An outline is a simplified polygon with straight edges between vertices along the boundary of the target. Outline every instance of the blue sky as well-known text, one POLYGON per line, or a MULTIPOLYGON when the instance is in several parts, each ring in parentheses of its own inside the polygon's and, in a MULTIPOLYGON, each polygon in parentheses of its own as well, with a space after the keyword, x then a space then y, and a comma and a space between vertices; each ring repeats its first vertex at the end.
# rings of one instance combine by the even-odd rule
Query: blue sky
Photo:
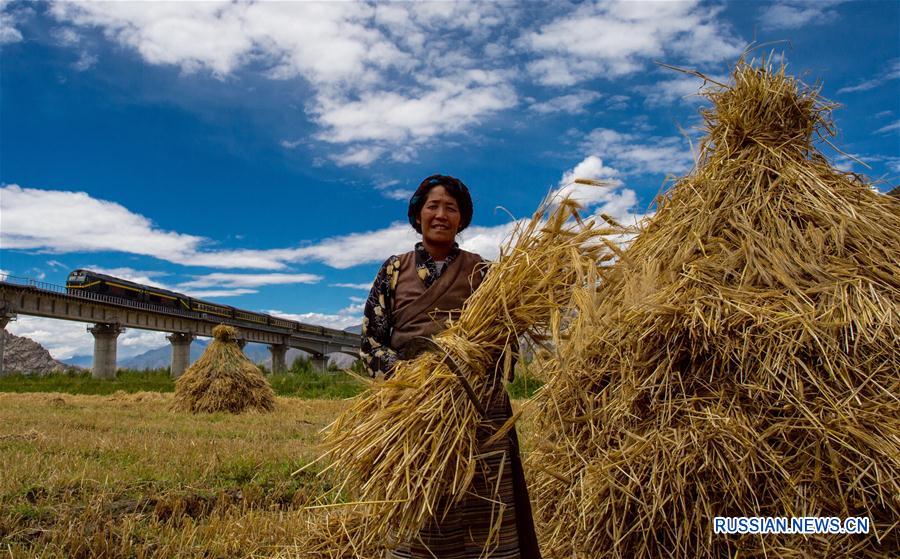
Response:
MULTIPOLYGON (((839 134, 833 141, 846 155, 824 148, 838 167, 867 175, 884 192, 900 183, 900 6, 899 2, 811 2, 389 3, 22 3, 0 1, 0 205, 0 270, 60 284, 72 268, 88 267, 241 307, 338 327, 358 324, 367 287, 384 258, 410 249, 417 238, 404 220, 408 195, 423 177, 436 172, 458 176, 470 186, 476 204, 473 226, 460 237, 462 246, 493 258, 514 218, 529 216, 543 196, 577 176, 609 179, 615 188, 575 192, 590 213, 604 211, 628 220, 647 214, 666 178, 689 172, 699 131, 700 80, 659 67, 656 60, 722 78, 749 44, 755 57, 775 51, 806 83, 821 84, 823 96, 842 105, 834 114, 839 134)), ((81 324, 22 317, 8 329, 40 341, 59 358, 90 352, 92 340, 81 324)), ((120 337, 120 355, 131 355, 166 343, 161 333, 130 331, 120 337)))

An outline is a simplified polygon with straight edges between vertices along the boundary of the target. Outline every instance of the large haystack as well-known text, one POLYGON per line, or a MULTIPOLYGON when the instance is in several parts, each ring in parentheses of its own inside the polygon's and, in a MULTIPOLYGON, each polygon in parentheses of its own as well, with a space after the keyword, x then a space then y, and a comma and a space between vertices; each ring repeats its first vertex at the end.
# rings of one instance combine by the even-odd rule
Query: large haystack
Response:
POLYGON ((174 409, 193 413, 210 412, 220 412, 241 413, 248 410, 266 412, 274 409, 275 397, 273 390, 257 366, 250 361, 243 353, 237 342, 235 328, 220 324, 213 329, 214 338, 203 354, 176 382, 174 409))
POLYGON ((857 176, 837 171, 815 150, 814 136, 831 132, 829 105, 781 70, 741 63, 733 73, 734 85, 716 87, 706 93, 714 108, 703 113, 708 132, 696 170, 676 183, 616 265, 600 270, 600 287, 573 297, 579 308, 558 351, 546 364, 551 380, 543 392, 536 430, 543 438, 528 461, 537 478, 531 493, 537 504, 540 541, 547 557, 590 559, 609 557, 883 557, 900 555, 900 201, 879 194, 857 176), (715 516, 868 517, 872 523, 870 535, 714 535, 715 516))

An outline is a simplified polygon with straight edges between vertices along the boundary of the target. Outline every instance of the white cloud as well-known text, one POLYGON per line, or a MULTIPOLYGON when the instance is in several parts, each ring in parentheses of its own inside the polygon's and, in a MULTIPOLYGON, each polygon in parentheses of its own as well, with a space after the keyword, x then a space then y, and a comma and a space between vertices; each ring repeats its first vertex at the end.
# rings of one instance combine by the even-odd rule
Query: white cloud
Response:
POLYGON ((297 314, 289 313, 278 310, 265 310, 264 313, 274 316, 305 323, 312 324, 339 329, 343 329, 361 324, 363 315, 364 303, 355 303, 339 311, 335 314, 313 312, 297 314))
POLYGON ((636 191, 624 187, 624 183, 616 177, 619 171, 604 165, 601 159, 595 155, 590 155, 573 168, 563 173, 557 188, 552 194, 553 198, 566 196, 582 205, 587 210, 593 209, 593 216, 609 215, 621 223, 631 225, 645 218, 646 214, 635 211, 638 201, 636 191), (606 185, 602 186, 574 183, 577 178, 603 181, 606 185))
POLYGON ((89 326, 84 323, 23 315, 19 315, 17 320, 10 322, 5 329, 17 336, 26 337, 42 345, 56 359, 66 359, 75 355, 90 354, 93 350, 93 339, 90 333, 85 330, 89 326))
POLYGON ((286 149, 293 149, 305 143, 305 140, 296 140, 292 141, 286 140, 281 140, 280 145, 286 149))
POLYGON ((97 56, 86 52, 82 52, 79 56, 78 60, 73 64, 73 68, 78 71, 85 71, 91 68, 95 65, 98 60, 97 56))
POLYGON ((201 290, 188 290, 184 291, 184 294, 196 298, 215 298, 241 296, 242 295, 258 293, 258 290, 252 289, 241 288, 239 289, 223 289, 201 290))
MULTIPOLYGON (((317 261, 339 269, 365 264, 382 262, 390 256, 410 249, 420 238, 406 222, 396 222, 385 228, 327 238, 307 246, 258 250, 206 250, 201 248, 206 238, 157 229, 148 218, 131 212, 119 204, 92 198, 86 193, 24 189, 16 185, 3 187, 2 205, 3 223, 0 242, 4 248, 33 249, 55 253, 107 251, 146 255, 182 265, 229 268, 283 269, 289 264, 317 261), (84 215, 91 215, 90 223, 83 219, 84 215)), ((317 275, 282 273, 260 274, 212 273, 172 287, 160 282, 161 272, 138 270, 125 267, 108 269, 94 266, 90 269, 140 283, 176 290, 196 297, 230 297, 257 292, 252 287, 276 284, 313 282, 322 279, 317 275)), ((496 258, 501 241, 512 231, 513 223, 494 226, 472 226, 460 235, 460 245, 487 258, 496 258)), ((587 169, 593 160, 589 159, 578 172, 604 174, 604 167, 587 169)), ((630 152, 618 150, 627 157, 630 152)))
POLYGON ((52 31, 57 43, 63 46, 76 46, 81 42, 81 38, 75 29, 68 27, 63 27, 52 31))
POLYGON ((156 278, 169 275, 165 272, 155 271, 137 270, 127 267, 109 268, 105 268, 93 265, 84 266, 85 269, 141 284, 166 289, 173 289, 163 283, 159 282, 156 278))
POLYGON ((606 106, 609 110, 623 110, 628 108, 628 104, 630 100, 630 97, 625 95, 613 95, 607 99, 606 106))
POLYGON ((374 186, 376 189, 380 190, 384 189, 400 184, 401 181, 397 179, 385 179, 387 180, 382 180, 375 183, 374 186))
POLYGON ((237 249, 235 250, 207 250, 190 253, 184 256, 176 255, 168 260, 178 264, 204 267, 237 269, 242 268, 272 270, 284 269, 287 262, 291 261, 292 249, 237 249))
MULTIPOLYGON (((669 105, 677 101, 692 103, 701 103, 705 99, 699 94, 709 84, 694 76, 683 76, 665 80, 657 81, 650 85, 636 87, 635 89, 643 95, 648 106, 660 106, 669 105)), ((730 79, 726 76, 714 75, 709 78, 719 83, 728 83, 730 79)))
MULTIPOLYGON (((93 353, 93 335, 86 330, 93 325, 86 323, 23 315, 19 315, 16 321, 11 321, 6 329, 14 335, 28 338, 40 344, 49 351, 53 358, 59 360, 67 359, 77 355, 89 355, 93 353)), ((157 348, 168 343, 165 338, 166 333, 135 329, 127 329, 117 338, 117 358, 120 359, 142 353, 148 350, 157 348)))
POLYGON ((314 274, 300 273, 243 274, 227 273, 212 273, 200 276, 194 276, 193 280, 180 283, 178 288, 203 288, 212 287, 239 288, 258 287, 267 285, 306 284, 318 283, 323 277, 314 274))
POLYGON ((22 33, 15 27, 20 17, 18 12, 14 10, 6 10, 10 5, 9 0, 0 0, 0 45, 13 43, 23 41, 22 33))
MULTIPOLYGON (((420 237, 408 223, 396 222, 387 228, 326 239, 312 246, 297 249, 298 257, 321 261, 333 267, 341 269, 363 264, 381 263, 390 256, 411 250, 420 237)), ((457 240, 463 249, 477 253, 488 259, 494 258, 498 255, 501 242, 512 230, 514 223, 507 223, 494 226, 470 226, 458 235, 457 240)))
POLYGON ((685 139, 674 137, 640 137, 634 134, 622 133, 611 129, 599 128, 589 133, 583 143, 584 150, 590 153, 602 153, 622 171, 626 173, 646 173, 677 174, 686 172, 691 168, 694 159, 685 139))
POLYGON ((837 153, 832 156, 832 164, 838 169, 846 172, 853 171, 861 166, 865 168, 858 172, 864 172, 871 171, 871 165, 882 164, 895 173, 900 173, 900 157, 893 155, 867 154, 850 153, 837 153))
MULTIPOLYGON (((3 187, 0 208, 3 218, 0 243, 5 249, 31 249, 57 253, 82 252, 120 252, 151 256, 177 264, 218 268, 251 268, 271 270, 283 269, 290 263, 317 261, 336 268, 346 268, 364 263, 379 262, 415 243, 419 236, 407 223, 395 223, 386 228, 329 238, 307 246, 270 249, 206 250, 202 247, 209 242, 202 237, 161 230, 145 217, 131 212, 117 203, 95 199, 85 193, 31 189, 11 185, 3 187)), ((254 292, 229 289, 283 282, 313 281, 321 278, 307 274, 210 274, 207 280, 199 278, 180 287, 198 288, 201 281, 205 286, 220 285, 228 289, 188 293, 198 296, 232 296, 254 292), (225 284, 215 284, 214 278, 222 280, 225 284)), ((153 273, 125 268, 104 270, 111 275, 165 288, 153 273)))
POLYGON ((591 206, 609 200, 613 189, 622 185, 622 181, 614 178, 619 172, 615 169, 605 166, 600 158, 594 154, 587 157, 572 169, 565 172, 562 177, 557 188, 552 194, 553 199, 560 199, 567 197, 583 206, 591 206), (578 179, 592 179, 604 181, 609 186, 597 186, 577 183, 573 180, 578 179))
POLYGON ((369 291, 372 286, 370 283, 336 283, 329 285, 333 287, 338 287, 369 291))
POLYGON ((726 25, 717 19, 720 8, 702 6, 698 1, 674 2, 639 2, 614 1, 579 6, 567 14, 521 37, 519 45, 541 57, 528 64, 529 72, 544 85, 571 85, 601 76, 614 77, 630 74, 642 70, 649 59, 675 56, 695 64, 712 62, 740 55, 742 42, 732 37, 726 25))
MULTIPOLYGON (((320 127, 319 140, 348 147, 330 158, 339 165, 366 166, 385 156, 404 162, 415 154, 415 145, 440 133, 461 132, 491 114, 516 104, 515 91, 493 72, 482 68, 474 45, 487 40, 492 29, 507 19, 508 7, 455 2, 376 5, 355 2, 293 3, 171 2, 76 3, 60 2, 50 8, 55 18, 71 26, 99 28, 107 38, 138 53, 147 63, 178 66, 184 73, 207 71, 224 80, 243 67, 260 68, 269 79, 305 78, 314 90, 306 111, 320 127), (419 83, 398 83, 397 74, 412 76, 419 83)), ((300 145, 300 141, 282 140, 281 145, 289 149, 300 145)))
POLYGON ((560 96, 541 102, 530 105, 530 109, 542 114, 554 113, 561 112, 569 114, 581 114, 586 112, 586 106, 599 98, 601 94, 594 91, 582 90, 574 93, 560 96))
POLYGON ((900 120, 895 120, 894 122, 884 126, 875 131, 878 133, 885 133, 893 131, 900 130, 900 120))
POLYGON ((192 253, 200 245, 202 238, 158 229, 145 217, 131 212, 117 203, 92 198, 87 193, 23 188, 17 185, 3 186, 0 201, 3 217, 2 239, 4 248, 47 249, 55 252, 123 250, 127 252, 152 256, 192 253))
POLYGON ((117 203, 94 198, 84 192, 78 192, 24 188, 17 185, 7 185, 0 189, 0 212, 3 216, 3 226, 0 232, 0 244, 6 249, 34 249, 55 253, 112 251, 150 256, 178 264, 222 268, 253 268, 274 270, 286 267, 285 261, 292 254, 290 250, 209 250, 202 247, 210 242, 204 237, 163 230, 155 226, 150 219, 134 213, 117 203))
POLYGON ((371 146, 359 146, 352 147, 339 154, 331 156, 331 160, 341 166, 355 165, 358 166, 367 166, 377 160, 387 151, 385 147, 371 146))
POLYGON ((459 234, 458 241, 462 249, 478 254, 484 258, 490 260, 494 260, 498 258, 500 253, 500 249, 507 240, 514 230, 517 223, 524 221, 518 220, 494 226, 471 226, 459 234))
POLYGON ((149 350, 167 346, 170 342, 166 339, 167 333, 165 332, 133 329, 125 329, 127 330, 118 337, 117 359, 120 359, 140 354, 149 350))
POLYGON ((862 81, 855 85, 844 87, 838 90, 838 94, 848 93, 871 90, 882 85, 890 80, 900 79, 900 59, 894 59, 888 64, 888 68, 872 79, 862 81))
POLYGON ((418 239, 418 235, 408 223, 396 222, 386 228, 349 234, 325 239, 313 245, 294 250, 294 257, 298 260, 317 260, 335 268, 342 269, 365 263, 382 262, 390 256, 410 249, 418 239))
POLYGON ((632 226, 637 224, 651 216, 653 212, 646 212, 638 211, 637 205, 638 201, 637 196, 634 190, 626 188, 618 191, 611 191, 607 199, 594 210, 594 216, 608 215, 624 226, 632 226))
POLYGON ((377 182, 374 186, 376 190, 380 192, 381 195, 388 199, 405 201, 409 199, 415 190, 399 188, 389 188, 400 184, 401 181, 394 179, 377 182))
POLYGON ((774 30, 795 29, 812 25, 829 23, 837 20, 839 16, 838 11, 829 9, 843 2, 840 0, 789 0, 791 1, 775 2, 764 9, 759 18, 766 30, 774 30))
POLYGON ((388 189, 382 191, 382 195, 390 199, 394 200, 407 201, 413 196, 414 190, 408 189, 388 189))
POLYGON ((515 90, 506 82, 506 76, 499 72, 469 70, 453 76, 428 80, 428 87, 411 90, 365 92, 356 100, 323 97, 313 112, 322 130, 317 137, 325 142, 342 144, 365 142, 367 147, 354 147, 336 158, 339 163, 366 165, 390 151, 388 146, 415 145, 439 134, 459 132, 490 114, 513 106, 516 102, 515 90))

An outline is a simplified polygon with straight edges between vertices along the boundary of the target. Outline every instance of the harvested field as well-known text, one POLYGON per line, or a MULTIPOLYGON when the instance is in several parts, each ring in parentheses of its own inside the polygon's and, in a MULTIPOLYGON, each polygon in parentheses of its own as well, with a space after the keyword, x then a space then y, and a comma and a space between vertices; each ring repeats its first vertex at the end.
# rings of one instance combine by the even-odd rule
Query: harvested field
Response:
POLYGON ((292 478, 291 473, 316 455, 312 448, 318 431, 333 420, 346 405, 345 401, 278 398, 274 413, 244 415, 171 413, 173 394, 145 393, 93 396, 52 393, 0 394, 0 541, 0 552, 9 557, 237 557, 260 556, 323 557, 293 547, 298 537, 308 533, 310 522, 319 522, 302 508, 309 500, 328 489, 328 481, 316 478, 314 470, 292 478))

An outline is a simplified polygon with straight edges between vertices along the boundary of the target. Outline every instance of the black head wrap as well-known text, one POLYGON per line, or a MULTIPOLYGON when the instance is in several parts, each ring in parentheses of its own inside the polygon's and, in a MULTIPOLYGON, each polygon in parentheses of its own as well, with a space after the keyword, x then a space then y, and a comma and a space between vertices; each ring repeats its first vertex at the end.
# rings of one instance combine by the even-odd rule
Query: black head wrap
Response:
POLYGON ((443 186, 449 195, 455 199, 460 211, 460 223, 458 231, 462 231, 470 224, 473 214, 473 203, 468 189, 464 183, 458 179, 451 176, 436 174, 428 177, 422 181, 409 201, 408 212, 408 220, 417 232, 421 233, 421 227, 416 221, 419 216, 427 198, 429 190, 436 186, 443 186))

